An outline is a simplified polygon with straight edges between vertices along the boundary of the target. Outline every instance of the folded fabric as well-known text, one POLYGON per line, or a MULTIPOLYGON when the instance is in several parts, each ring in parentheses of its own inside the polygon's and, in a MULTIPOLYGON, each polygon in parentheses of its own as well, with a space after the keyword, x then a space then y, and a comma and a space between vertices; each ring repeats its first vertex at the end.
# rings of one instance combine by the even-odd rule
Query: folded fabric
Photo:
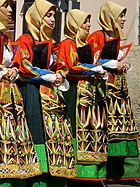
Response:
POLYGON ((69 83, 66 78, 65 80, 64 78, 64 80, 60 86, 58 86, 58 89, 62 91, 68 91, 70 87, 69 83))
POLYGON ((8 71, 7 68, 0 68, 0 80, 1 80, 3 76, 7 74, 8 71))
POLYGON ((103 68, 110 69, 108 68, 115 69, 118 67, 118 60, 102 59, 99 59, 101 60, 97 61, 101 63, 103 68))

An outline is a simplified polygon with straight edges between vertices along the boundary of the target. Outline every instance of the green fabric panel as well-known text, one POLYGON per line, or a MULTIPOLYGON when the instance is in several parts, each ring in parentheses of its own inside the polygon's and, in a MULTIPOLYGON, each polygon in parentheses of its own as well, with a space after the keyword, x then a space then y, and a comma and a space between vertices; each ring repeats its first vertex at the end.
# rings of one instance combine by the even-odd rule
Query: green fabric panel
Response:
POLYGON ((98 176, 99 180, 101 178, 106 178, 107 172, 107 170, 106 163, 104 163, 100 166, 98 166, 98 176))
POLYGON ((0 181, 0 187, 12 187, 12 184, 7 182, 4 182, 0 181))
POLYGON ((36 82, 37 83, 30 83, 19 81, 17 81, 17 83, 23 97, 24 107, 27 121, 28 125, 28 126, 32 135, 34 144, 44 144, 44 133, 43 122, 42 109, 40 96, 39 87, 40 89, 40 84, 36 82))
POLYGON ((0 187, 12 187, 13 185, 12 184, 12 180, 15 180, 13 179, 9 179, 11 180, 7 179, 9 180, 5 179, 0 179, 0 187))
POLYGON ((34 187, 47 187, 47 179, 46 181, 47 177, 47 174, 46 176, 46 180, 45 178, 42 174, 41 176, 37 176, 32 178, 29 178, 25 181, 27 182, 27 186, 34 187))
POLYGON ((18 179, 14 180, 13 178, 13 187, 26 187, 24 186, 28 187, 26 184, 26 179, 18 179))
POLYGON ((22 179, 18 179, 12 178, 14 179, 0 179, 0 187, 29 187, 27 186, 26 185, 26 180, 22 179))
POLYGON ((73 143, 75 155, 76 161, 77 159, 77 145, 76 138, 73 138, 73 143))
POLYGON ((118 141, 116 142, 109 142, 108 147, 108 156, 127 156, 128 155, 128 151, 127 142, 125 141, 120 141, 122 142, 118 141))
POLYGON ((73 137, 76 138, 76 106, 77 90, 77 81, 71 81, 69 82, 70 84, 70 89, 68 91, 64 92, 63 93, 65 100, 65 101, 67 105, 68 112, 72 123, 72 127, 73 137))
POLYGON ((35 147, 36 150, 38 155, 39 160, 41 167, 41 171, 44 172, 48 172, 47 159, 46 150, 45 145, 41 144, 36 144, 35 147))
POLYGON ((54 177, 48 174, 46 176, 45 174, 43 175, 27 179, 27 187, 29 186, 32 187, 67 187, 67 184, 68 180, 60 177, 54 177))
POLYGON ((67 187, 68 179, 59 177, 53 177, 49 175, 47 176, 47 180, 48 182, 47 187, 67 187))
POLYGON ((134 158, 128 158, 130 157, 126 158, 125 157, 124 164, 124 174, 122 178, 135 178, 140 177, 140 161, 138 157, 134 158))
POLYGON ((138 157, 139 153, 138 146, 138 144, 136 140, 132 140, 134 141, 129 141, 128 144, 129 154, 130 158, 131 156, 134 157, 132 156, 138 157))
POLYGON ((137 141, 135 140, 131 141, 117 141, 109 142, 108 147, 108 156, 125 156, 123 157, 132 156, 138 156, 138 148, 137 141))
POLYGON ((83 165, 77 164, 78 176, 80 178, 92 178, 96 179, 101 178, 105 178, 106 176, 106 166, 105 164, 97 165, 83 165))

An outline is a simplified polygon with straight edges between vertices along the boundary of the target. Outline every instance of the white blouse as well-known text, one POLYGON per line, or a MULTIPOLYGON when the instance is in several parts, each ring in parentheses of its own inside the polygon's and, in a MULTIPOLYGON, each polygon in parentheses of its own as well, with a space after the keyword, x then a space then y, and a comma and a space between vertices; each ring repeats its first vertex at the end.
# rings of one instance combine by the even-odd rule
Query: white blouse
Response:
POLYGON ((9 47, 7 46, 9 45, 5 45, 4 48, 3 58, 2 65, 6 66, 4 67, 9 67, 11 64, 13 56, 13 54, 9 47))
POLYGON ((12 61, 13 55, 13 54, 9 47, 7 46, 9 45, 5 45, 4 48, 3 57, 2 66, 0 68, 0 78, 1 80, 3 76, 7 74, 7 67, 10 67, 12 61))

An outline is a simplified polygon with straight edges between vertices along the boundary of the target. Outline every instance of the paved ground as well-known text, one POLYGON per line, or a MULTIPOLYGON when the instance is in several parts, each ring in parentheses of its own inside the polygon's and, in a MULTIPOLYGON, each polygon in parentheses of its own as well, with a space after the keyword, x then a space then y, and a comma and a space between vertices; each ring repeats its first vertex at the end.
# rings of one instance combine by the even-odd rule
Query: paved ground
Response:
POLYGON ((128 184, 130 185, 126 184, 108 184, 109 187, 135 187, 135 186, 128 184))
MULTIPOLYGON (((69 183, 68 187, 100 187, 100 186, 96 184, 98 183, 94 182, 89 181, 91 182, 87 181, 71 181, 73 182, 69 183)), ((126 184, 122 183, 124 184, 108 184, 108 187, 133 187, 135 186, 128 184, 130 185, 126 184)))
MULTIPOLYGON (((128 86, 129 89, 128 89, 131 100, 132 107, 133 111, 137 126, 140 133, 140 46, 133 46, 128 55, 124 61, 129 62, 127 63, 131 64, 131 68, 129 72, 128 70, 127 76, 128 86)), ((139 148, 140 146, 140 140, 139 142, 139 148)))
MULTIPOLYGON (((132 187, 132 185, 119 184, 111 184, 107 186, 111 187, 132 187)), ((134 187, 134 186, 133 185, 133 187, 134 187)))

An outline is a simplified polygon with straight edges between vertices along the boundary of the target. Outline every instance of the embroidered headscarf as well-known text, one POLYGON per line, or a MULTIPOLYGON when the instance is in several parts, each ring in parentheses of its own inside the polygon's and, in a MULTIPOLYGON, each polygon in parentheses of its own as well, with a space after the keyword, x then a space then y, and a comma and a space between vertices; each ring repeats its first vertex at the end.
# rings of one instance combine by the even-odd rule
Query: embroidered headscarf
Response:
POLYGON ((51 3, 46 0, 35 0, 35 1, 32 5, 27 11, 25 17, 27 24, 28 29, 30 33, 31 33, 35 40, 42 41, 49 39, 50 39, 53 30, 43 19, 47 12, 52 9, 55 10, 56 10, 56 6, 55 5, 51 3))
MULTIPOLYGON (((7 27, 8 22, 10 22, 10 21, 0 10, 0 31, 2 31, 2 32, 6 30, 6 25, 7 27)), ((4 4, 6 0, 0 0, 0 7, 4 4)))
POLYGON ((78 9, 73 9, 71 10, 67 13, 65 26, 64 31, 64 33, 65 37, 71 39, 75 40, 76 44, 77 47, 81 47, 85 45, 85 41, 89 33, 86 30, 82 29, 82 26, 86 19, 89 17, 90 20, 91 15, 78 9))
POLYGON ((126 13, 127 9, 127 8, 121 6, 113 2, 106 2, 100 9, 98 16, 98 21, 99 25, 104 29, 102 30, 108 31, 112 31, 117 36, 115 37, 120 36, 121 41, 126 39, 126 37, 122 30, 120 26, 117 22, 117 18, 119 17, 122 12, 126 13))

